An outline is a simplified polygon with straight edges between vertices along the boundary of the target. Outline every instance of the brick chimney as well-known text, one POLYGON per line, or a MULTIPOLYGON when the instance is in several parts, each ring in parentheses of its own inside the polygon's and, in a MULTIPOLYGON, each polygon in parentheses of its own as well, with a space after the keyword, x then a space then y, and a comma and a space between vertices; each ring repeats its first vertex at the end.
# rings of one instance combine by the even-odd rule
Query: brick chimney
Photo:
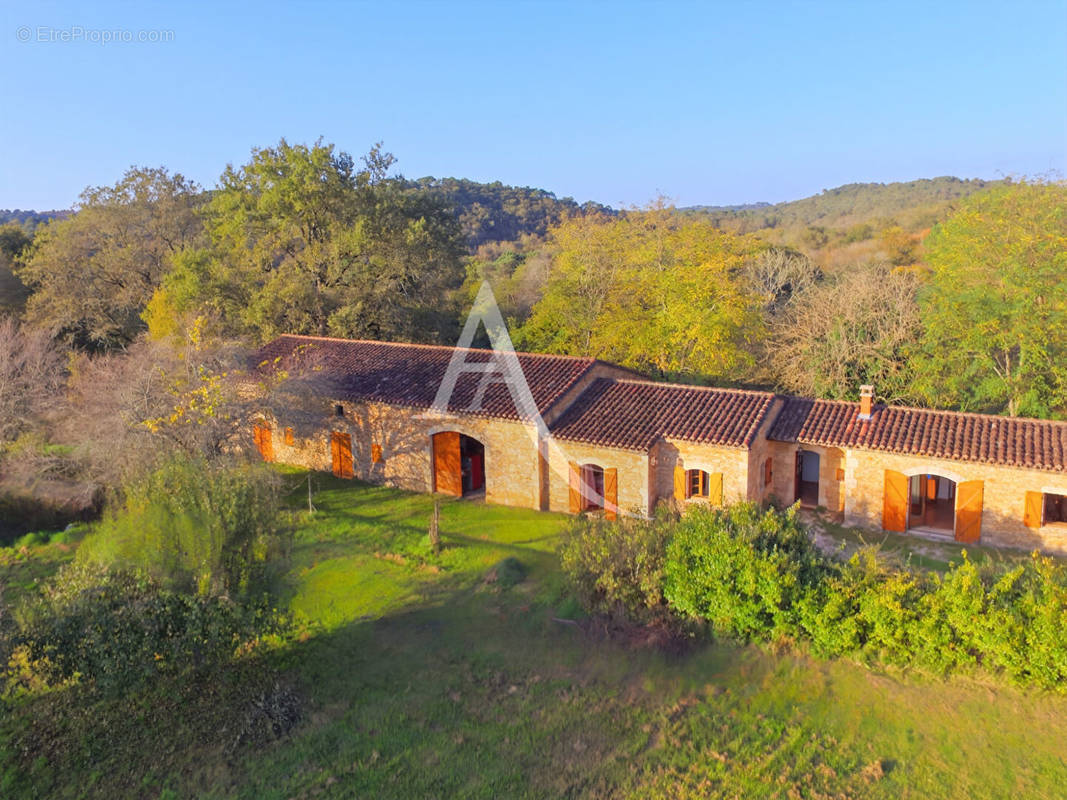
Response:
POLYGON ((860 388, 860 407, 857 420, 870 420, 872 416, 872 411, 874 395, 874 387, 871 385, 862 385, 860 388))

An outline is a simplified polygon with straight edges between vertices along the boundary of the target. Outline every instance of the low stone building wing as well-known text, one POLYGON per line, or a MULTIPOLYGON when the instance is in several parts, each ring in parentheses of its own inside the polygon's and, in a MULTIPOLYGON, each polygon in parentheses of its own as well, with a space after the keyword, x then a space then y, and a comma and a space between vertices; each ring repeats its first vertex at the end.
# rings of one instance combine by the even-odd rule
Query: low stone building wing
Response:
MULTIPOLYGON (((254 356, 254 369, 262 374, 278 370, 304 375, 319 383, 319 391, 324 397, 344 401, 368 401, 424 410, 432 405, 452 357, 454 347, 289 335, 283 335, 264 346, 254 356)), ((518 360, 539 412, 543 414, 600 362, 592 358, 520 353, 518 360)), ((507 385, 497 381, 487 382, 481 402, 476 409, 468 409, 482 381, 482 375, 468 372, 461 375, 449 402, 449 410, 505 419, 521 418, 507 385)), ((491 350, 468 349, 462 352, 467 362, 488 362, 495 356, 491 350)))
POLYGON ((846 448, 857 448, 940 459, 1060 472, 1067 471, 1067 423, 1062 422, 893 406, 875 406, 870 420, 859 420, 859 403, 788 397, 768 433, 768 438, 774 440, 846 448))
POLYGON ((601 446, 646 451, 660 438, 727 447, 748 448, 754 440, 760 425, 775 399, 774 393, 743 390, 688 386, 647 381, 600 378, 591 384, 551 428, 552 435, 562 440, 580 441, 601 446))

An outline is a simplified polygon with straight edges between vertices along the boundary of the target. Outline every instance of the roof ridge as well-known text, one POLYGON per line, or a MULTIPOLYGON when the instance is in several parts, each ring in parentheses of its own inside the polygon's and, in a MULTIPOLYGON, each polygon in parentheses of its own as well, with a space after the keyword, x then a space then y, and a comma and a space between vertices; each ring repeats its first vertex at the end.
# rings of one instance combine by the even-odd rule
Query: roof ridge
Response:
MULTIPOLYGON (((361 344, 384 345, 395 347, 413 347, 427 349, 450 350, 462 350, 470 352, 498 352, 491 348, 467 347, 460 347, 456 345, 449 345, 409 342, 400 342, 370 339, 358 339, 313 335, 284 333, 278 335, 276 339, 286 338, 336 342, 351 344, 361 344)), ((514 350, 516 356, 525 356, 539 358, 552 358, 593 363, 600 363, 611 364, 593 356, 576 356, 564 354, 538 353, 514 350)))
MULTIPOLYGON (((874 403, 874 409, 879 408, 922 413, 1010 422, 1029 423, 1044 423, 1067 426, 1067 420, 1059 420, 1035 417, 1010 416, 977 412, 884 403, 874 403)), ((800 395, 781 395, 784 399, 789 400, 857 407, 861 404, 857 401, 805 397, 800 395)))
POLYGON ((608 376, 597 379, 621 383, 645 384, 680 389, 687 389, 755 395, 767 397, 776 397, 775 393, 768 390, 750 389, 738 387, 725 387, 689 384, 641 378, 618 378, 608 376))

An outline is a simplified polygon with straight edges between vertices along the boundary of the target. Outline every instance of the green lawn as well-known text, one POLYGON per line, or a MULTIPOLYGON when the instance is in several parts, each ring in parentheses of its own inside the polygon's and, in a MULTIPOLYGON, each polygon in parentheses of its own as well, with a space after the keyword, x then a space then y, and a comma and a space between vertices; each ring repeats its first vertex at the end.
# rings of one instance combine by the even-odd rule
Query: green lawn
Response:
MULTIPOLYGON (((294 510, 297 544, 282 593, 303 631, 295 642, 246 660, 209 685, 159 686, 150 694, 82 706, 61 691, 21 704, 0 725, 0 796, 81 797, 347 798, 684 797, 936 798, 1063 797, 1067 783, 1067 699, 976 680, 879 673, 845 662, 819 662, 787 649, 777 653, 720 643, 697 645, 687 654, 661 654, 600 640, 557 618, 574 617, 552 555, 564 517, 459 501, 441 501, 442 554, 433 557, 425 540, 433 499, 314 475, 316 513, 294 510), (299 697, 300 722, 281 734, 256 721, 288 695, 299 697), (512 556, 528 568, 526 579, 513 586, 494 578, 494 566, 512 556)), ((287 471, 294 509, 307 500, 302 473, 287 471)), ((27 578, 26 567, 0 561, 0 579, 27 578)), ((52 561, 63 553, 40 549, 52 561)))

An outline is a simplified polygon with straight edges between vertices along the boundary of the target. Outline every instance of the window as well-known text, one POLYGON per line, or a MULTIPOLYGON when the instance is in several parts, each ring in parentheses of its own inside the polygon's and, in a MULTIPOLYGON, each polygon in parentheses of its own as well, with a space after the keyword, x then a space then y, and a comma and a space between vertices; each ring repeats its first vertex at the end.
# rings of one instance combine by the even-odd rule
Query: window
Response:
POLYGON ((596 510, 604 507, 604 469, 596 465, 588 464, 581 467, 581 478, 584 488, 582 502, 582 510, 596 510))
POLYGON ((773 459, 769 457, 765 460, 764 469, 764 485, 768 486, 771 484, 773 476, 773 459))
POLYGON ((706 498, 709 496, 709 474, 705 471, 696 469, 687 470, 686 476, 687 498, 697 497, 706 498))
POLYGON ((372 463, 380 463, 382 459, 382 448, 380 444, 372 443, 371 448, 371 459, 372 463))
POLYGON ((294 435, 293 428, 287 427, 284 432, 284 441, 287 446, 294 446, 294 435))
POLYGON ((1067 524, 1067 496, 1058 494, 1045 493, 1043 497, 1043 524, 1067 524))
POLYGON ((335 416, 340 417, 344 417, 344 407, 340 404, 336 404, 334 410, 335 416))

